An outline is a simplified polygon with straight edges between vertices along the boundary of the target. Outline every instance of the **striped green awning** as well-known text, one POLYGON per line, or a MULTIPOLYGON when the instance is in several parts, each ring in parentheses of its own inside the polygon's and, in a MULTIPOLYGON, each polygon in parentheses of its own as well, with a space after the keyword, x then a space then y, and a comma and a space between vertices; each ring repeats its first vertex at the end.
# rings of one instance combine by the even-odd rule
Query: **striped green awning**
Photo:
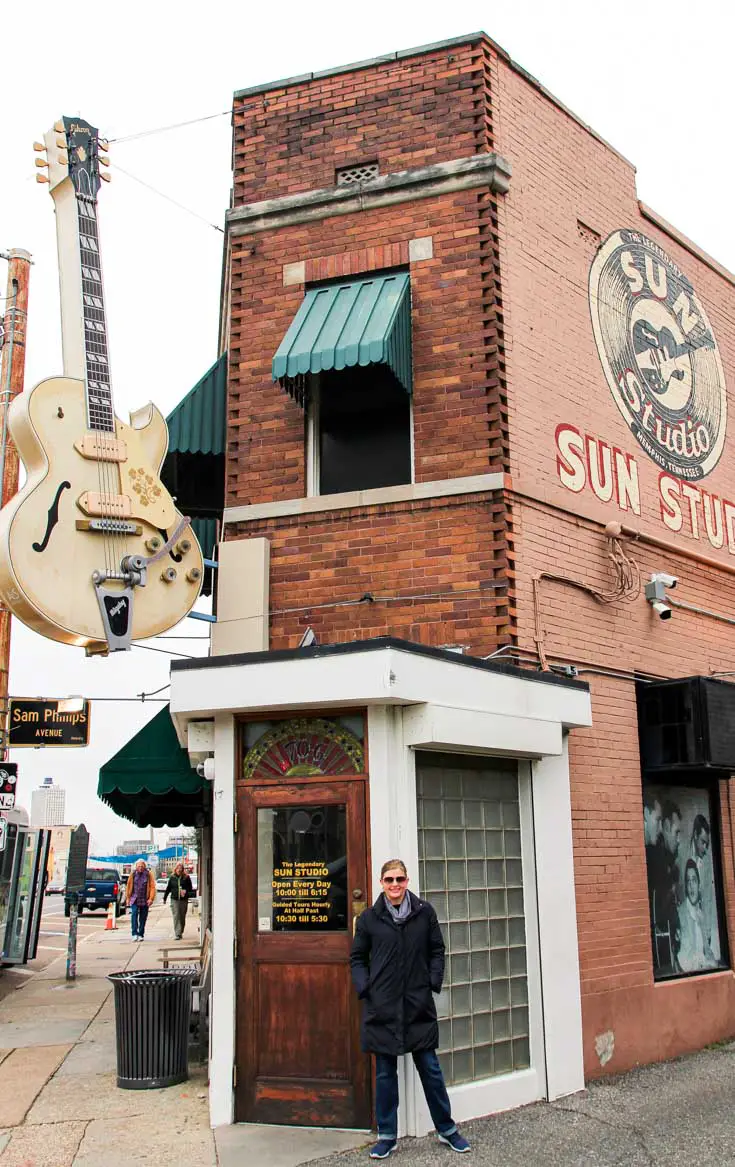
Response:
POLYGON ((407 393, 412 391, 410 282, 408 273, 393 274, 364 278, 312 289, 307 292, 273 359, 272 375, 290 394, 300 400, 303 396, 303 377, 325 371, 374 364, 387 364, 407 393))
POLYGON ((212 366, 166 418, 169 431, 169 453, 223 454, 225 447, 227 379, 227 355, 223 354, 212 366))
POLYGON ((191 765, 187 752, 180 746, 167 704, 112 757, 99 769, 98 796, 119 815, 141 826, 196 825, 207 807, 208 784, 191 765))

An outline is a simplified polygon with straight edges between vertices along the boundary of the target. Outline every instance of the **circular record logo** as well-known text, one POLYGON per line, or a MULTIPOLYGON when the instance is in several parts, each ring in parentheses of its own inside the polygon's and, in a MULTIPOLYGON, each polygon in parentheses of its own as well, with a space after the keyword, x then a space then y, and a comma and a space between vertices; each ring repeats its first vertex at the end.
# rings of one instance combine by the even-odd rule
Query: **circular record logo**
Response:
POLYGON ((722 453, 725 438, 727 405, 725 379, 718 347, 704 309, 687 277, 656 242, 636 231, 622 229, 610 235, 597 254, 590 269, 589 292, 592 322, 598 353, 616 404, 639 444, 660 467, 681 478, 697 481, 713 471, 722 453))

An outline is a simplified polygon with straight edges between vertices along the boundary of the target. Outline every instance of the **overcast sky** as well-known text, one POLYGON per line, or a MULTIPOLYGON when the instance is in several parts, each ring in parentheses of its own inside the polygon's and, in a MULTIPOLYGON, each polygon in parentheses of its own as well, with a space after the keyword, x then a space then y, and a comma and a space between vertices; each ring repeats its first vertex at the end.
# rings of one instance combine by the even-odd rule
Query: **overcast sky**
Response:
MULTIPOLYGON (((22 246, 33 254, 25 385, 62 372, 54 216, 47 189, 35 183, 32 145, 60 115, 81 114, 111 140, 111 183, 100 192, 100 226, 115 402, 120 416, 151 399, 167 414, 216 358, 223 234, 210 224, 222 227, 231 182, 229 116, 219 116, 161 134, 148 131, 229 111, 234 91, 257 83, 336 66, 482 29, 636 166, 639 196, 728 268, 735 271, 735 216, 733 212, 732 84, 733 6, 728 0, 628 0, 596 5, 587 0, 430 4, 372 1, 368 6, 329 2, 262 4, 131 2, 122 5, 61 5, 34 0, 24 6, 7 4, 2 19, 0 198, 0 250, 22 246), (190 214, 148 188, 152 187, 189 209, 190 214)), ((81 651, 42 640, 14 622, 10 694, 126 698, 167 685, 170 658, 160 648, 196 655, 206 649, 206 640, 158 640, 111 658, 86 660, 81 651)), ((109 699, 92 707, 92 744, 88 749, 19 751, 21 801, 30 805, 30 791, 48 774, 67 788, 67 821, 85 821, 99 850, 138 833, 96 800, 97 769, 161 706, 109 699)), ((187 619, 175 634, 206 639, 207 625, 187 619)), ((6 272, 0 263, 0 295, 5 293, 6 272)))

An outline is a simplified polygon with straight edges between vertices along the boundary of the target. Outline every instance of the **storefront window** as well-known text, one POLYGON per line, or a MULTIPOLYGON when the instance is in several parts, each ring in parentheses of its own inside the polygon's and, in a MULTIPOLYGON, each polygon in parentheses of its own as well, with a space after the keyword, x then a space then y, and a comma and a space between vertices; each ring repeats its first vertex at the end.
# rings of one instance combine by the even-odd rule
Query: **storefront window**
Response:
POLYGON ((659 980, 728 967, 717 840, 713 837, 717 824, 709 787, 646 782, 643 789, 644 807, 643 811, 654 978, 659 980))
POLYGON ((476 1080, 530 1066, 528 990, 518 779, 514 762, 482 760, 481 764, 455 756, 422 754, 417 758, 417 788, 419 823, 419 872, 421 893, 435 906, 447 947, 446 982, 437 1003, 440 1022, 440 1051, 449 1084, 476 1080))
POLYGON ((331 804, 257 809, 258 848, 258 931, 338 931, 347 929, 347 886, 346 809, 344 805, 331 804))

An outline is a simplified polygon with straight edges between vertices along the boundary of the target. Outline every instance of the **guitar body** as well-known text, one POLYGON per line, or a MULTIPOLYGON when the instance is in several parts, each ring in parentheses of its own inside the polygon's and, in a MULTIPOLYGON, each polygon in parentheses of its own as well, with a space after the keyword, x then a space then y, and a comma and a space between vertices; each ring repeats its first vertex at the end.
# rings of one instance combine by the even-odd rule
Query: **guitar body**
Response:
MULTIPOLYGON (((168 435, 164 418, 153 405, 133 416, 131 426, 115 418, 115 431, 100 439, 116 445, 115 461, 80 453, 88 431, 84 382, 64 377, 45 380, 12 401, 8 417, 9 430, 28 474, 24 487, 0 512, 0 597, 19 620, 48 638, 96 651, 106 651, 106 639, 92 573, 117 571, 123 556, 136 555, 149 559, 172 536, 182 520, 158 475, 167 451, 168 435), (126 533, 99 532, 92 527, 106 516, 125 519, 126 533)), ((164 632, 185 616, 198 597, 203 571, 202 551, 188 526, 172 548, 148 567, 145 586, 136 586, 132 617, 132 639, 142 639, 164 632)), ((106 587, 123 589, 124 583, 111 580, 106 587)))

